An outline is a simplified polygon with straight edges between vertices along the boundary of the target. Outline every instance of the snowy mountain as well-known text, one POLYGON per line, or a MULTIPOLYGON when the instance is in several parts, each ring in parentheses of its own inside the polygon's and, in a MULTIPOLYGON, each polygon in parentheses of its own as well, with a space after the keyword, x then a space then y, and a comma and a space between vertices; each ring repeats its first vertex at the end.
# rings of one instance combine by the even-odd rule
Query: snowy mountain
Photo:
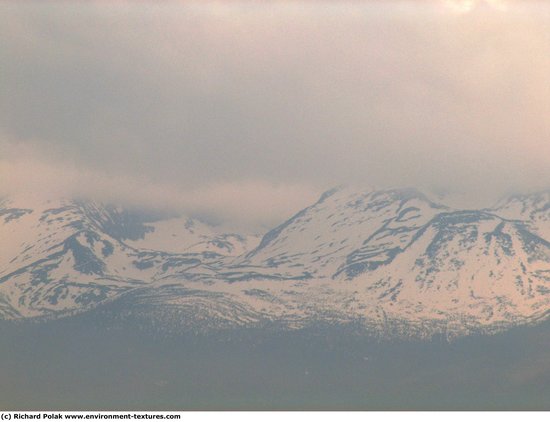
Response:
POLYGON ((219 232, 217 228, 185 216, 154 220, 120 208, 83 201, 62 200, 33 205, 6 200, 0 204, 0 314, 2 318, 59 317, 100 308, 118 317, 140 319, 169 330, 274 325, 289 328, 312 324, 357 322, 381 335, 424 337, 440 333, 450 337, 475 332, 491 332, 546 319, 550 310, 550 197, 548 193, 507 197, 492 209, 460 209, 436 202, 416 189, 399 189, 359 191, 339 187, 323 194, 320 199, 259 239, 255 236, 219 232))
POLYGON ((0 255, 0 312, 5 318, 43 316, 85 310, 130 289, 148 284, 167 274, 191 279, 215 274, 214 265, 219 265, 226 257, 218 252, 227 252, 227 256, 236 251, 242 251, 249 239, 237 235, 218 233, 199 222, 189 218, 169 220, 169 226, 164 222, 145 223, 136 215, 115 207, 101 205, 90 202, 66 200, 49 201, 26 208, 12 200, 3 200, 0 210, 0 235, 2 239, 0 255), (160 239, 174 237, 181 233, 188 233, 193 236, 185 236, 180 246, 181 253, 172 252, 171 243, 167 241, 168 251, 155 249, 160 239), (158 225, 161 225, 160 234, 156 234, 158 225))

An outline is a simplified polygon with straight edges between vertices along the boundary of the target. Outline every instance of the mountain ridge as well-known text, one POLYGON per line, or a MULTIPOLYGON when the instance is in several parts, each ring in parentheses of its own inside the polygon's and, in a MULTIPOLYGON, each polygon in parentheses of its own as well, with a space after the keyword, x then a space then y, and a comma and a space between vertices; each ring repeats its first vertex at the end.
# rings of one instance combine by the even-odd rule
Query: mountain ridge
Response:
POLYGON ((340 186, 324 193, 316 202, 265 234, 262 239, 235 233, 221 233, 213 227, 184 216, 147 222, 121 208, 85 201, 57 200, 31 208, 5 200, 0 205, 0 231, 4 244, 0 260, 0 319, 51 318, 82 312, 117 301, 122 295, 152 306, 132 308, 128 300, 123 301, 129 315, 137 309, 177 329, 188 325, 210 327, 231 325, 246 326, 277 322, 290 329, 321 321, 343 322, 362 321, 365 326, 386 333, 396 325, 401 336, 426 337, 446 331, 461 335, 473 332, 489 332, 545 319, 550 308, 550 242, 546 236, 550 213, 550 197, 545 193, 509 197, 493 207, 476 210, 449 207, 416 189, 393 189, 358 191, 340 186))

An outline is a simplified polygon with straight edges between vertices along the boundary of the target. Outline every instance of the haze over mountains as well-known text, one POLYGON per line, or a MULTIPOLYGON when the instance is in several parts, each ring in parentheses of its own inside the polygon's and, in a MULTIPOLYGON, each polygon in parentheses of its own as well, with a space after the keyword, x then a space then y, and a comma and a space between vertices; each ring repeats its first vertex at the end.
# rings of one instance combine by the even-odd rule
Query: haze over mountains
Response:
POLYGON ((493 208, 471 210, 452 207, 442 200, 414 189, 358 190, 342 187, 325 192, 318 201, 261 237, 236 233, 222 233, 219 228, 185 216, 159 219, 115 207, 82 200, 53 200, 38 204, 23 203, 14 198, 3 199, 0 210, 0 235, 3 243, 0 258, 0 314, 2 319, 62 318, 88 311, 106 309, 118 317, 151 321, 169 331, 199 330, 274 325, 288 330, 320 323, 341 324, 353 322, 382 336, 425 337, 442 334, 452 337, 477 332, 495 332, 517 325, 533 323, 546 319, 550 306, 550 192, 504 198, 493 208))

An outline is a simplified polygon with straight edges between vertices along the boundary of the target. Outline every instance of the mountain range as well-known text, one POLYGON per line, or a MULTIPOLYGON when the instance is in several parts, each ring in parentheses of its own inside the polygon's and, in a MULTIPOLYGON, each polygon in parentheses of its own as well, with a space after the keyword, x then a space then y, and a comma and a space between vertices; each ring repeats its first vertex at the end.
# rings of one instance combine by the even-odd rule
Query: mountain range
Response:
POLYGON ((292 329, 314 325, 356 323, 367 330, 386 337, 429 337, 441 334, 450 338, 476 333, 492 333, 525 324, 535 324, 548 318, 550 310, 550 192, 505 197, 493 207, 480 209, 460 208, 447 204, 445 199, 413 189, 356 190, 342 186, 325 192, 316 202, 262 236, 225 232, 220 228, 188 216, 155 216, 85 200, 61 199, 36 203, 5 197, 0 203, 0 319, 42 321, 101 311, 115 319, 135 319, 171 331, 222 329, 232 327, 273 327, 292 329))

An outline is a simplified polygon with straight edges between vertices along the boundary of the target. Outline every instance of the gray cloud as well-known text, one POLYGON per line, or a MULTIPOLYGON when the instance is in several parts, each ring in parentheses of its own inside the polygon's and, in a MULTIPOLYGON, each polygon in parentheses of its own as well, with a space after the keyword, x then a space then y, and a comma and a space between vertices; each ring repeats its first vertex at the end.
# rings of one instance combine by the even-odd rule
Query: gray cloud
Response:
MULTIPOLYGON (((280 205, 275 213, 260 207, 245 213, 249 219, 274 220, 290 213, 322 190, 336 184, 434 186, 469 191, 481 196, 513 190, 546 188, 550 183, 550 55, 550 6, 534 2, 503 2, 507 8, 493 7, 494 1, 477 2, 478 7, 450 7, 462 4, 448 0, 417 2, 275 2, 69 3, 8 1, 0 4, 0 148, 8 151, 0 162, 6 174, 17 162, 23 174, 31 161, 54 169, 50 185, 61 184, 72 173, 69 191, 125 192, 124 197, 145 198, 164 187, 175 195, 192 195, 195 209, 201 193, 223 185, 249 192, 253 185, 263 197, 271 191, 280 205), (116 180, 136 181, 135 186, 150 186, 142 192, 116 180), (106 190, 102 177, 111 182, 106 190)), ((18 183, 20 190, 31 190, 37 179, 29 177, 18 183)), ((204 209, 213 206, 221 214, 227 207, 204 200, 204 209)), ((238 199, 233 200, 232 213, 238 215, 238 199)))

